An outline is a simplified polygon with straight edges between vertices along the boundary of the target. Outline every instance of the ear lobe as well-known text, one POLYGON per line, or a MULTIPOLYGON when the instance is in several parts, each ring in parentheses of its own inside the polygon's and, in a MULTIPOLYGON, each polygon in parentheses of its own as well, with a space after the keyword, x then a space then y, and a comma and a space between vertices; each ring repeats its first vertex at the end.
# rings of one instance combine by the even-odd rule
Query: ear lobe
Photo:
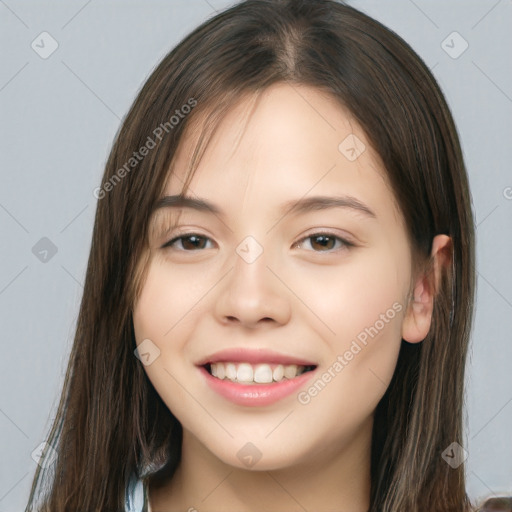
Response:
POLYGON ((438 235, 433 238, 430 264, 427 271, 422 273, 417 279, 409 301, 402 325, 402 338, 409 343, 418 343, 424 340, 430 329, 432 318, 434 299, 439 290, 441 279, 442 267, 450 265, 452 257, 452 245, 451 238, 446 235, 438 235))

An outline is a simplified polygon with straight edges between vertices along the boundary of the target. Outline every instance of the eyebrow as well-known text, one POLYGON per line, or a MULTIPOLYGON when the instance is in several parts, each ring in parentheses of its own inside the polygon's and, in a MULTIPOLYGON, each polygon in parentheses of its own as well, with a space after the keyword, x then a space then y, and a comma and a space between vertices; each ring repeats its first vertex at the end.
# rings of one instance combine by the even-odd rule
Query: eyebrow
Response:
MULTIPOLYGON (((291 212, 301 213, 332 208, 343 208, 352 209, 362 213, 368 217, 376 219, 376 214, 365 204, 356 198, 351 196, 311 196, 311 197, 288 201, 282 204, 280 209, 287 214, 291 212)), ((179 208, 189 208, 201 211, 209 212, 221 216, 225 215, 219 207, 204 199, 180 195, 171 195, 160 198, 155 204, 153 208, 153 212, 161 209, 174 207, 179 208)))

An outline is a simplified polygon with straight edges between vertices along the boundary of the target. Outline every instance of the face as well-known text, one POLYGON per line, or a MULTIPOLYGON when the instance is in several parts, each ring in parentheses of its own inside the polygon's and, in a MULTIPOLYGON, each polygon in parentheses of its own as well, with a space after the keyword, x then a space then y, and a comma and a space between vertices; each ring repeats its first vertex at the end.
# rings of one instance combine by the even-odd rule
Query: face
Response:
MULTIPOLYGON (((374 411, 393 375, 401 342, 411 282, 411 251, 405 226, 377 155, 354 119, 331 98, 315 89, 278 84, 267 89, 256 105, 249 97, 233 108, 219 127, 192 180, 186 196, 208 202, 215 211, 187 206, 162 206, 152 219, 148 273, 133 312, 136 339, 149 353, 144 369, 159 394, 184 428, 184 438, 192 440, 207 454, 231 466, 269 470, 290 467, 320 456, 344 452, 363 434, 368 438, 374 411), (290 208, 295 201, 310 201, 301 207, 290 208), (313 200, 321 195, 333 200, 321 202, 313 200)), ((189 131, 182 141, 164 195, 179 195, 198 131, 189 131)))

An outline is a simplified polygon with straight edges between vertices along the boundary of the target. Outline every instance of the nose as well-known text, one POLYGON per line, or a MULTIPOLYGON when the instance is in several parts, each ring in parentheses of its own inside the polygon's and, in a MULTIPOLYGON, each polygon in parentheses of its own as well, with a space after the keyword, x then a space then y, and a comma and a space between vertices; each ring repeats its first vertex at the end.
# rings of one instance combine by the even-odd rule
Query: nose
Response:
POLYGON ((218 320, 224 324, 237 324, 249 328, 255 328, 261 325, 277 324, 284 325, 289 321, 291 313, 290 303, 286 288, 281 281, 275 274, 279 274, 279 265, 275 260, 272 264, 272 271, 268 266, 267 250, 262 253, 255 261, 249 262, 235 253, 233 260, 233 267, 226 277, 221 283, 215 306, 215 313, 218 320))

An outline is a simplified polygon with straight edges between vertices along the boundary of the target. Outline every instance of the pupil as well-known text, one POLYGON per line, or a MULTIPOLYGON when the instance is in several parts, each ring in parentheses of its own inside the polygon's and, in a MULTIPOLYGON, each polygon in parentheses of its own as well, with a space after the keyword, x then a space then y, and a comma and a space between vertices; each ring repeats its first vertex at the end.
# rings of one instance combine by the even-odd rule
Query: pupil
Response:
POLYGON ((323 240, 323 242, 320 242, 320 246, 324 248, 328 248, 329 249, 333 247, 331 246, 326 246, 325 242, 333 242, 334 240, 333 238, 325 235, 319 235, 313 237, 313 240, 317 241, 319 240, 323 240))
POLYGON ((204 245, 205 238, 193 235, 186 237, 183 241, 182 239, 182 244, 186 249, 188 244, 191 242, 190 248, 202 248, 201 240, 202 240, 204 245))

